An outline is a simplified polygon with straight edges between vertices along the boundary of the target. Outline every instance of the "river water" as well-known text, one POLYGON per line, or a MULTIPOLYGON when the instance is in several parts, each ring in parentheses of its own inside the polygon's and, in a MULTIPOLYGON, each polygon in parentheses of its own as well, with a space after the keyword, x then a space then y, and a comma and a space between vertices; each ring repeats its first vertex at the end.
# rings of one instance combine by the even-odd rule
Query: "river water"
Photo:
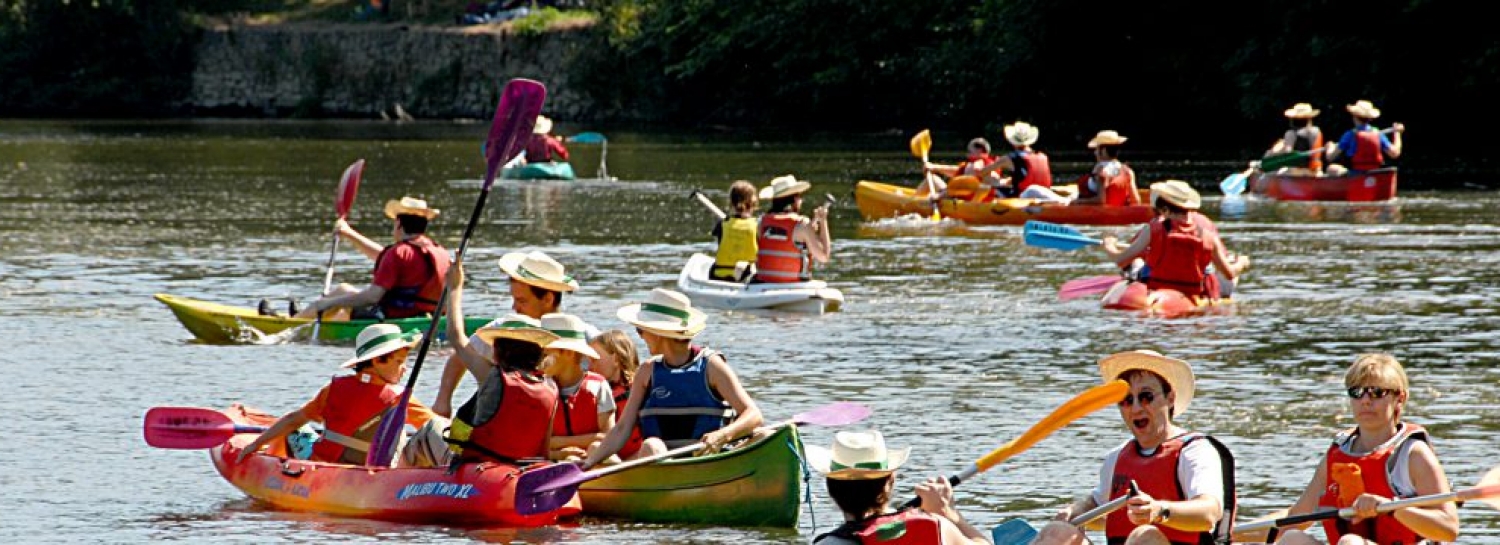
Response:
MULTIPOLYGON (((904 498, 920 476, 954 472, 1018 434, 1066 400, 1098 382, 1094 361, 1112 352, 1147 347, 1187 359, 1198 373, 1198 397, 1180 422, 1223 438, 1238 456, 1242 520, 1287 505, 1303 487, 1330 435, 1352 422, 1341 388, 1342 371, 1360 352, 1391 351, 1405 363, 1414 381, 1408 418, 1429 427, 1454 485, 1471 487, 1499 458, 1500 360, 1500 196, 1493 191, 1422 191, 1420 172, 1404 173, 1402 197, 1392 204, 1351 206, 1219 201, 1209 189, 1206 213, 1218 219, 1230 247, 1255 259, 1228 315, 1166 321, 1102 311, 1089 299, 1059 303, 1056 288, 1068 279, 1110 273, 1099 253, 1040 251, 1022 246, 1019 229, 905 221, 861 222, 850 193, 857 179, 913 180, 916 170, 902 134, 804 135, 609 133, 608 169, 622 180, 496 185, 470 250, 471 314, 500 314, 510 303, 494 258, 509 250, 536 248, 560 258, 585 287, 565 307, 602 328, 624 327, 614 309, 674 280, 688 255, 712 251, 709 217, 687 194, 699 187, 721 202, 732 179, 765 180, 788 172, 813 181, 812 205, 834 195, 835 263, 816 272, 846 294, 844 311, 821 316, 712 311, 703 342, 724 351, 770 420, 837 400, 859 401, 877 410, 866 424, 883 430, 891 445, 915 447, 899 486, 904 498)), ((239 401, 277 413, 294 409, 314 393, 349 355, 348 345, 200 345, 151 294, 168 293, 246 306, 260 298, 312 297, 320 287, 333 217, 332 193, 343 168, 358 157, 369 161, 351 223, 380 239, 389 228, 380 211, 386 199, 417 194, 446 211, 433 230, 452 249, 477 195, 483 123, 223 122, 5 122, 0 125, 0 324, 4 413, 16 415, 0 448, 0 542, 335 541, 803 542, 839 520, 816 476, 811 512, 796 530, 662 526, 586 520, 568 526, 521 531, 392 524, 273 511, 257 505, 218 477, 204 452, 155 450, 141 441, 141 414, 156 405, 222 406, 239 401)), ((984 529, 1014 516, 1040 521, 1095 482, 1101 454, 1128 437, 1115 409, 1088 416, 958 489, 962 512, 984 529)), ((1214 156, 1142 152, 1133 162, 1144 180, 1181 177, 1207 189, 1236 167, 1214 156)), ((1461 510, 1465 543, 1500 543, 1500 517, 1476 502, 1461 510)), ((345 247, 337 262, 339 280, 363 284, 370 263, 345 247)), ((579 173, 594 174, 599 146, 574 145, 579 173)), ((1057 151, 1059 175, 1083 171, 1083 154, 1057 151)), ((438 372, 429 364, 419 379, 417 398, 430 400, 438 372)), ((827 445, 832 431, 807 427, 805 441, 827 445)), ((941 135, 939 145, 958 150, 964 135, 941 135)), ((1090 234, 1129 233, 1123 228, 1089 228, 1090 234)))

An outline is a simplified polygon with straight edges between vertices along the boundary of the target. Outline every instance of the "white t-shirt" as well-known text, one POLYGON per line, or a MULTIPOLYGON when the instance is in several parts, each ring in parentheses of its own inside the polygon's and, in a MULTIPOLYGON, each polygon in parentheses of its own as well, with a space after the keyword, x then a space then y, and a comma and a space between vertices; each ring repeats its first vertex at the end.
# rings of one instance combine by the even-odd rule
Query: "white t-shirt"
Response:
MULTIPOLYGON (((1397 447, 1388 466, 1387 478, 1397 496, 1405 498, 1414 497, 1418 494, 1410 474, 1410 451, 1414 444, 1421 440, 1406 441, 1397 447)), ((1346 454, 1355 456, 1351 448, 1358 435, 1354 434, 1343 435, 1338 447, 1346 454)), ((1398 433, 1384 444, 1379 446, 1376 450, 1390 447, 1392 442, 1401 441, 1409 438, 1398 433)))
MULTIPOLYGON (((1204 495, 1216 498, 1221 510, 1224 504, 1222 464, 1217 451, 1207 438, 1200 438, 1189 443, 1182 449, 1177 470, 1177 478, 1187 500, 1204 495)), ((1128 441, 1112 450, 1105 457, 1101 469, 1099 482, 1092 495, 1097 505, 1102 505, 1109 501, 1114 467, 1123 448, 1130 448, 1134 441, 1128 441)))
POLYGON ((600 414, 610 413, 615 411, 616 407, 611 386, 605 381, 584 381, 567 388, 560 388, 560 396, 572 397, 576 394, 581 386, 588 386, 597 401, 597 412, 600 414))

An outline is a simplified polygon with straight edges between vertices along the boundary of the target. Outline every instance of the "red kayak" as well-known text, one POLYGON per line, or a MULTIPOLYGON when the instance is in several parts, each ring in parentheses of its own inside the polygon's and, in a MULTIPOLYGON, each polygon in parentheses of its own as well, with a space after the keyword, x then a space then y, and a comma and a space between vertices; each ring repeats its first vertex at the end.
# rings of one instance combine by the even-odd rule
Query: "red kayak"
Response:
MULTIPOLYGON (((380 468, 309 461, 285 458, 284 440, 241 463, 234 462, 242 448, 254 439, 255 435, 241 434, 209 451, 215 467, 225 479, 251 497, 282 509, 323 513, 333 515, 408 522, 466 525, 538 526, 554 524, 558 519, 581 513, 581 504, 576 496, 558 511, 533 515, 519 515, 515 509, 515 484, 523 469, 512 465, 491 463, 467 464, 450 474, 446 468, 380 468)), ((277 419, 273 416, 235 405, 223 411, 236 423, 251 426, 268 426, 277 419)))
POLYGON ((1397 169, 1390 167, 1364 172, 1351 172, 1342 176, 1322 176, 1264 173, 1255 178, 1251 185, 1251 192, 1273 199, 1289 201, 1343 201, 1358 202, 1387 201, 1396 197, 1397 169))
POLYGON ((1121 280, 1107 292, 1101 300, 1103 308, 1113 310, 1122 310, 1140 312, 1147 316, 1170 318, 1181 317, 1206 312, 1232 304, 1230 299, 1213 300, 1192 298, 1172 289, 1149 290, 1145 283, 1121 280))

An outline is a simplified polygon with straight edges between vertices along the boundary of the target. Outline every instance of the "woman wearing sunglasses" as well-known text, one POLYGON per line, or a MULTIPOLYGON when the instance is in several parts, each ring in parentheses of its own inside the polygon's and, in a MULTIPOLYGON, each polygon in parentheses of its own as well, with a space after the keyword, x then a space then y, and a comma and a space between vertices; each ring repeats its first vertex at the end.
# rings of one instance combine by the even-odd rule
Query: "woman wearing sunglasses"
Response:
POLYGON ((1065 521, 1128 493, 1130 481, 1135 480, 1141 492, 1105 518, 1105 534, 1111 544, 1193 544, 1227 534, 1235 504, 1232 457, 1223 445, 1208 435, 1179 428, 1172 420, 1184 412, 1194 396, 1194 376, 1189 363, 1145 349, 1115 354, 1101 359, 1098 366, 1105 382, 1124 379, 1129 385, 1129 392, 1118 408, 1133 438, 1105 455, 1097 487, 1089 494, 1059 512, 1054 521, 1044 528, 1035 543, 1084 543, 1084 534, 1065 521))
MULTIPOLYGON (((1333 507, 1351 507, 1358 513, 1354 520, 1333 519, 1323 524, 1329 542, 1344 545, 1447 542, 1457 540, 1459 524, 1456 508, 1452 502, 1433 507, 1407 507, 1384 515, 1376 512, 1379 505, 1392 499, 1450 492, 1450 484, 1421 426, 1401 421, 1401 417, 1408 394, 1408 379, 1402 365, 1389 354, 1365 354, 1358 357, 1346 373, 1344 381, 1356 427, 1337 436, 1317 468, 1312 479, 1288 514, 1296 515, 1333 507)), ((1315 544, 1319 542, 1302 531, 1306 524, 1300 529, 1289 530, 1276 542, 1285 544, 1315 544)), ((1271 518, 1286 516, 1279 512, 1271 518)))

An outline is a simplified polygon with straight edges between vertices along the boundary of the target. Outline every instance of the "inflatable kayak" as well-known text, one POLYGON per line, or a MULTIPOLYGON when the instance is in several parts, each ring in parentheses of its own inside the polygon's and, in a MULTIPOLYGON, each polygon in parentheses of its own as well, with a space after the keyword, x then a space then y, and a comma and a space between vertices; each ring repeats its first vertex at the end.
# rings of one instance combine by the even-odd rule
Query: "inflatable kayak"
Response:
POLYGON ((1179 317, 1208 312, 1220 308, 1226 308, 1233 303, 1230 299, 1209 300, 1189 297, 1175 290, 1168 289, 1150 290, 1145 283, 1120 280, 1100 299, 1104 309, 1140 312, 1147 316, 1170 318, 1179 317))
MULTIPOLYGON (((537 526, 553 524, 560 518, 578 514, 581 509, 577 496, 558 511, 533 515, 519 515, 514 508, 516 478, 523 470, 512 465, 489 463, 463 465, 450 474, 447 468, 379 468, 288 459, 283 448, 270 449, 249 457, 242 464, 235 461, 243 447, 254 439, 254 435, 242 434, 209 451, 215 468, 231 484, 253 498, 280 509, 322 513, 332 515, 409 522, 474 525, 537 526)), ((267 426, 275 422, 275 417, 236 405, 222 411, 238 424, 267 426)))
POLYGON ((1365 172, 1351 173, 1341 176, 1320 176, 1273 172, 1260 174, 1252 182, 1251 191, 1255 194, 1274 199, 1289 201, 1343 201, 1358 202, 1387 201, 1395 198, 1397 181, 1396 168, 1390 167, 1365 172))
MULTIPOLYGON (((1021 225, 1030 219, 1054 223, 1092 225, 1124 225, 1148 222, 1155 214, 1149 205, 1122 206, 1038 204, 1032 199, 1001 199, 985 202, 963 199, 944 199, 938 203, 940 215, 978 225, 1021 225)), ((859 181, 855 190, 856 203, 863 217, 869 221, 915 214, 927 216, 932 214, 932 204, 925 195, 918 195, 917 189, 870 181, 859 181)), ((1149 202, 1149 190, 1141 190, 1142 202, 1149 202)), ((1062 193, 1070 186, 1055 188, 1062 193)))
POLYGON ((531 163, 516 167, 503 169, 501 175, 502 179, 529 180, 575 180, 575 173, 570 164, 565 162, 542 162, 540 163, 531 163))
POLYGON ((678 279, 678 289, 690 298, 694 304, 701 307, 733 310, 752 309, 769 309, 795 312, 818 313, 838 311, 843 303, 843 294, 838 290, 827 286, 826 282, 818 280, 795 283, 779 283, 747 284, 709 279, 709 275, 714 263, 714 257, 699 253, 692 256, 682 270, 678 279))
MULTIPOLYGON (((253 308, 232 306, 165 294, 155 294, 155 298, 167 306, 185 327, 198 339, 207 343, 223 344, 254 341, 258 335, 271 335, 296 327, 309 326, 313 320, 261 315, 253 308)), ((378 322, 374 320, 348 320, 344 321, 324 321, 319 328, 319 339, 326 341, 352 341, 365 327, 378 322)), ((385 321, 399 326, 404 331, 425 331, 429 328, 431 320, 425 316, 385 321)), ((487 318, 468 318, 465 324, 466 330, 470 333, 489 322, 487 318)), ((439 331, 444 331, 445 324, 440 324, 439 331)))

